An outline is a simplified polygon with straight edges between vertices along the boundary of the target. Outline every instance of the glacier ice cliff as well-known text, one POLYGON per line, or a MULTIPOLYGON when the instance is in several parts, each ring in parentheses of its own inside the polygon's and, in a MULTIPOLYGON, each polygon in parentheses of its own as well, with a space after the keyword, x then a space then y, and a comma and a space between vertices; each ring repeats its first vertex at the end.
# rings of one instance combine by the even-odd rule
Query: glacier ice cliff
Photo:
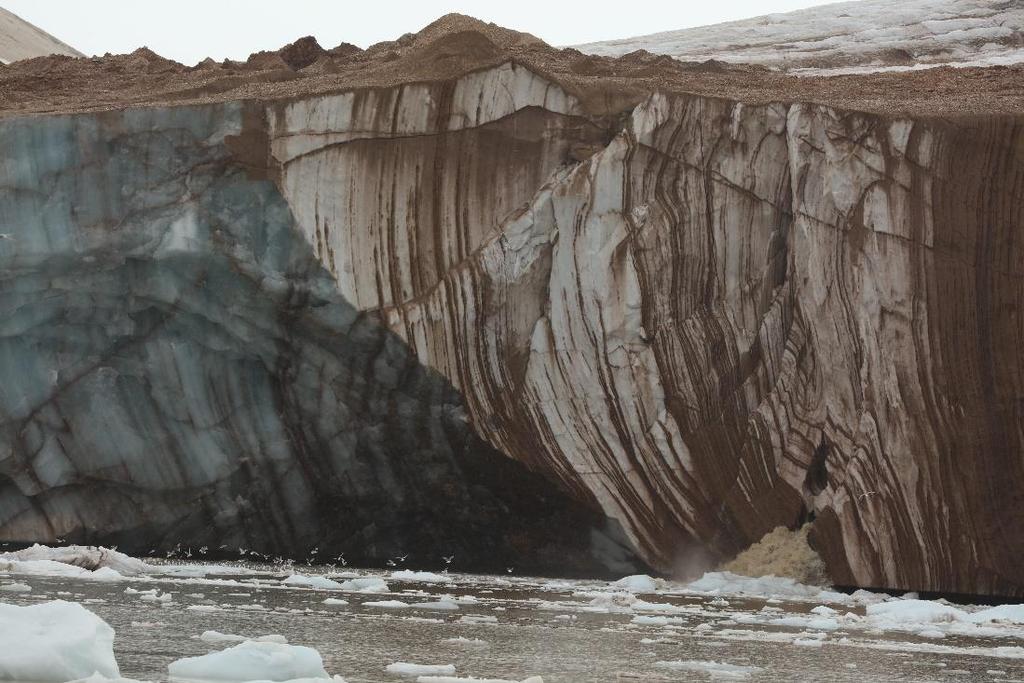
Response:
POLYGON ((950 123, 894 119, 808 104, 748 105, 699 96, 654 94, 634 110, 624 130, 586 161, 556 167, 521 209, 503 217, 494 195, 517 192, 525 171, 514 151, 460 155, 468 121, 481 131, 497 119, 522 130, 511 116, 578 116, 581 103, 510 64, 457 81, 450 100, 403 91, 400 104, 433 120, 433 147, 424 155, 422 135, 395 104, 381 124, 375 166, 365 162, 367 137, 346 96, 291 104, 271 116, 269 135, 285 198, 347 300, 379 314, 424 363, 444 374, 464 396, 474 425, 498 449, 559 481, 582 499, 594 497, 652 564, 667 571, 696 551, 729 558, 775 527, 816 519, 812 538, 837 583, 975 592, 1015 592, 1021 574, 1002 533, 1022 533, 1014 490, 1021 474, 1017 400, 1020 379, 1019 250, 1011 238, 1019 224, 1020 138, 1013 121, 950 123), (396 129, 403 131, 403 152, 393 151, 396 129))
POLYGON ((893 115, 797 101, 748 102, 664 88, 630 99, 593 96, 522 60, 495 61, 450 77, 240 102, 0 119, 0 283, 0 536, 32 541, 61 536, 127 543, 258 543, 288 553, 321 542, 380 554, 448 545, 479 557, 524 555, 555 571, 633 561, 615 542, 620 532, 643 561, 662 571, 732 558, 773 529, 813 522, 810 538, 836 584, 969 593, 1024 594, 1024 566, 1014 548, 1024 534, 1021 398, 1024 381, 1021 226, 1024 140, 1019 115, 893 115))
POLYGON ((400 339, 347 302, 296 229, 288 206, 272 182, 256 177, 229 149, 242 144, 247 107, 233 104, 0 121, 4 160, 0 164, 0 375, 0 529, 5 540, 67 539, 120 544, 141 553, 184 545, 302 556, 315 548, 373 561, 403 553, 439 563, 439 552, 455 553, 464 566, 495 569, 514 566, 546 571, 619 571, 625 566, 601 531, 602 515, 566 500, 555 488, 483 443, 469 428, 460 399, 444 379, 418 363, 400 339))

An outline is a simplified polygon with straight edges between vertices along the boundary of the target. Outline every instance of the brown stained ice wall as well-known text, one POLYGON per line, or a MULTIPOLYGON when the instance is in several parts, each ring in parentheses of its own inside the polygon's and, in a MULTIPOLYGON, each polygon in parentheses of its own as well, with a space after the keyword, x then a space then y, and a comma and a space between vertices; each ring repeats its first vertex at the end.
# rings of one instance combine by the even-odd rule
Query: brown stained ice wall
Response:
POLYGON ((475 434, 615 520, 644 559, 662 570, 731 558, 775 527, 814 522, 810 537, 838 584, 969 593, 1024 594, 1024 563, 1014 550, 1024 538, 1019 488, 1024 451, 1020 411, 1024 374, 1021 130, 1024 80, 1016 67, 796 79, 753 68, 682 64, 640 53, 613 60, 551 49, 531 37, 450 15, 417 34, 361 52, 349 47, 321 53, 311 45, 254 56, 248 64, 179 66, 145 52, 96 60, 34 59, 0 70, 0 95, 6 113, 80 112, 245 100, 244 126, 224 143, 254 183, 271 178, 295 221, 290 233, 319 261, 340 298, 402 339, 413 357, 457 388, 475 434))

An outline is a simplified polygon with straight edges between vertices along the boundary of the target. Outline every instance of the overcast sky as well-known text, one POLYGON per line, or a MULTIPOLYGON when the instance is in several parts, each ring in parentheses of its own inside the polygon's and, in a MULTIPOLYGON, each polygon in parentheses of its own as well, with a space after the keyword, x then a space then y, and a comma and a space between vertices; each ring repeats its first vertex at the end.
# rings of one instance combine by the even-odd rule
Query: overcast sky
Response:
POLYGON ((314 35, 325 48, 349 41, 362 47, 418 30, 444 13, 459 12, 533 34, 556 46, 633 36, 827 4, 826 0, 628 0, 624 2, 549 0, 506 0, 495 2, 361 0, 355 3, 338 0, 81 0, 0 0, 0 5, 86 54, 123 53, 144 45, 162 55, 190 65, 206 57, 241 59, 256 51, 277 48, 301 36, 314 35))

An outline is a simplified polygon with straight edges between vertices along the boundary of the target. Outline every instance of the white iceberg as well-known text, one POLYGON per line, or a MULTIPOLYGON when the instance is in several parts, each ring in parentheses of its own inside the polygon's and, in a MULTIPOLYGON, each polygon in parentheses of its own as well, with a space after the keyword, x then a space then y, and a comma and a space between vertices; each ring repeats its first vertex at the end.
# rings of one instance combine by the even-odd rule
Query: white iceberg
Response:
POLYGON ((403 609, 411 607, 408 603, 397 600, 385 600, 383 601, 370 601, 362 603, 363 606, 390 609, 403 609))
POLYGON ((387 673, 394 675, 412 677, 434 675, 451 675, 456 673, 456 666, 450 664, 442 665, 430 665, 400 662, 396 662, 388 665, 385 669, 387 673))
POLYGON ((296 574, 283 579, 281 583, 288 586, 293 586, 306 587, 324 590, 342 590, 344 585, 323 576, 311 576, 296 574))
POLYGON ((390 591, 388 584, 382 579, 378 577, 360 577, 345 581, 340 584, 340 589, 345 591, 367 593, 385 593, 390 591))
POLYGON ((1004 604, 967 615, 965 620, 976 624, 994 622, 999 623, 1020 624, 1024 624, 1024 605, 1018 604, 1004 604))
POLYGON ((451 611, 456 611, 460 609, 458 603, 451 599, 444 598, 434 601, 421 602, 417 603, 413 603, 409 606, 415 608, 432 610, 451 611))
POLYGON ((398 581, 403 581, 427 583, 447 583, 453 581, 449 576, 431 572, 421 571, 401 570, 392 572, 390 579, 398 581))
POLYGON ((539 676, 535 676, 519 681, 508 679, 478 678, 474 677, 463 677, 441 676, 426 675, 417 677, 416 683, 544 683, 543 678, 539 676))
POLYGON ((655 592, 658 587, 658 580, 646 575, 637 575, 627 576, 613 582, 611 585, 617 588, 633 593, 639 592, 644 593, 648 593, 655 592))
POLYGON ((698 671, 708 674, 712 680, 740 680, 750 678, 752 674, 759 672, 761 668, 752 666, 743 666, 714 661, 687 660, 683 661, 660 661, 655 663, 655 667, 677 671, 698 671))
POLYGON ((467 638, 462 636, 443 639, 441 642, 447 645, 458 647, 479 648, 484 648, 489 647, 489 643, 485 640, 473 638, 467 638))
POLYGON ((0 680, 10 680, 60 683, 89 677, 95 674, 114 679, 121 677, 113 652, 114 630, 100 618, 77 603, 53 601, 29 606, 0 605, 0 680))
POLYGON ((908 600, 897 600, 866 606, 866 613, 873 621, 888 621, 898 623, 912 623, 916 624, 947 623, 964 620, 968 616, 966 612, 960 609, 934 601, 912 599, 908 600))
POLYGON ((12 583, 0 585, 0 591, 16 593, 20 593, 31 592, 32 588, 26 584, 16 582, 12 583))
POLYGON ((168 666, 169 677, 176 680, 202 681, 247 682, 261 680, 279 682, 300 679, 330 679, 324 668, 320 654, 313 648, 269 642, 247 641, 230 648, 202 656, 179 659, 168 666))
POLYGON ((121 575, 130 576, 153 573, 157 569, 152 565, 115 550, 101 547, 72 545, 63 547, 51 547, 37 544, 25 549, 0 554, 0 569, 6 563, 14 563, 53 562, 80 568, 91 572, 103 568, 112 569, 121 575))
POLYGON ((98 581, 106 581, 111 582, 124 580, 125 577, 119 572, 113 568, 104 566, 93 570, 87 578, 98 581))

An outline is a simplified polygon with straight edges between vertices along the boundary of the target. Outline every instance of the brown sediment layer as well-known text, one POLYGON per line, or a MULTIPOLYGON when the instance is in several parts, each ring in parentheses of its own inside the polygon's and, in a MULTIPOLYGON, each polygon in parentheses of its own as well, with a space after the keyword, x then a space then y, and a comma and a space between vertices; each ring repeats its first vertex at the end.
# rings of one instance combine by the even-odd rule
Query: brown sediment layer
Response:
POLYGON ((412 34, 362 50, 347 43, 327 51, 306 37, 276 52, 255 53, 247 62, 202 62, 193 68, 164 59, 144 48, 130 54, 88 58, 53 56, 25 60, 0 68, 0 115, 103 110, 139 106, 205 103, 246 99, 270 100, 411 82, 445 80, 511 59, 549 78, 577 97, 590 112, 599 115, 631 107, 655 90, 726 98, 753 104, 777 101, 807 101, 840 108, 893 115, 956 116, 1024 112, 1024 67, 956 68, 943 67, 912 72, 833 76, 791 77, 752 66, 730 66, 718 62, 686 63, 641 51, 614 58, 586 55, 574 49, 556 49, 528 34, 512 31, 453 13, 412 34))

